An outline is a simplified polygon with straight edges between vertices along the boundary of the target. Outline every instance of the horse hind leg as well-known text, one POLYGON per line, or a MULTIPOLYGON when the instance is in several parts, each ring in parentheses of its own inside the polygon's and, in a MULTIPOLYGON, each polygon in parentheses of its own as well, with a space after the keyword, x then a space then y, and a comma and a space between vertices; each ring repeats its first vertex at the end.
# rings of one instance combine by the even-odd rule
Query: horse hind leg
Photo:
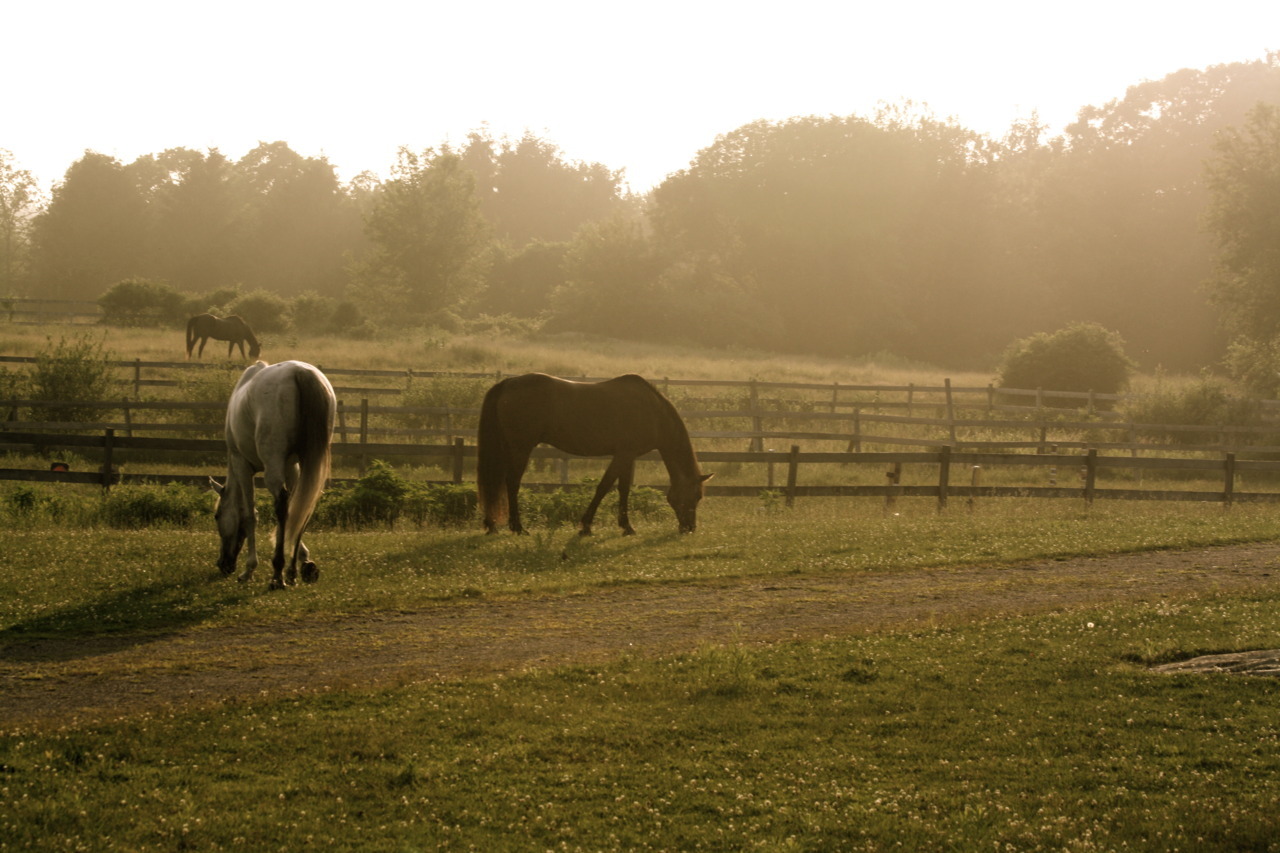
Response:
POLYGON ((287 575, 285 573, 285 532, 288 515, 289 493, 287 489, 281 488, 273 491, 276 522, 275 540, 272 561, 273 570, 272 589, 282 589, 287 585, 296 585, 297 576, 296 555, 290 562, 287 575))
MULTIPOLYGON (((592 534, 592 526, 594 518, 600 504, 625 470, 629 463, 622 463, 615 457, 605 471, 589 504, 580 521, 579 535, 588 536, 592 534)), ((620 516, 619 524, 623 524, 620 516)))

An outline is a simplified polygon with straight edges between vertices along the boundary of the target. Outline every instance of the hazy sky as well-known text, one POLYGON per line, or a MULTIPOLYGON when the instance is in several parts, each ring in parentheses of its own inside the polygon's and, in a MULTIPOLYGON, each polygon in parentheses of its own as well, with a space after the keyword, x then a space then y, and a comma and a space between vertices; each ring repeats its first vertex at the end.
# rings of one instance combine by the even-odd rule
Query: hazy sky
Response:
POLYGON ((1034 110, 1055 129, 1069 122, 1080 107, 1122 97, 1127 86, 1184 68, 1258 59, 1280 46, 1280 1, 1166 0, 935 2, 648 0, 642 3, 506 0, 362 0, 344 3, 219 0, 214 3, 44 0, 6 5, 2 15, 0 145, 47 187, 89 148, 127 161, 172 147, 215 148, 236 159, 260 141, 283 140, 303 155, 326 155, 345 180, 366 169, 385 176, 400 145, 418 149, 465 140, 468 131, 486 125, 494 136, 519 136, 527 129, 559 145, 565 157, 623 169, 634 190, 645 191, 724 133, 755 119, 873 112, 878 102, 910 99, 974 129, 997 135, 1034 110))

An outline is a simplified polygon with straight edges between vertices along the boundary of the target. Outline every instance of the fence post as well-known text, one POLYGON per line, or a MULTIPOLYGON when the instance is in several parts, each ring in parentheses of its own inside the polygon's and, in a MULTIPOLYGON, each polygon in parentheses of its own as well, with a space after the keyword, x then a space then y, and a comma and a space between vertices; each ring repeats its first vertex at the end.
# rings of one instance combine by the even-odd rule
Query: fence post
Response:
POLYGON ((852 434, 846 452, 861 452, 860 419, 860 408, 854 407, 852 414, 852 434))
POLYGON ((1084 488, 1084 495, 1086 506, 1091 506, 1093 502, 1096 481, 1097 459, 1097 448, 1089 448, 1086 457, 1084 488))
POLYGON ((798 475, 798 455, 800 451, 799 445, 792 445, 789 453, 786 495, 786 506, 793 506, 798 475))
POLYGON ((949 430, 950 441, 954 444, 956 440, 955 416, 951 384, 951 380, 947 378, 944 380, 946 407, 949 430))
POLYGON ((940 448, 940 460, 938 506, 938 512, 943 511, 946 507, 947 503, 952 447, 949 445, 945 445, 940 448))
POLYGON ((461 484, 463 481, 464 455, 464 439, 460 437, 454 439, 452 459, 453 463, 453 484, 461 484))
POLYGON ((114 430, 110 428, 105 430, 104 439, 104 443, 103 464, 101 472, 101 482, 103 490, 107 491, 113 483, 114 478, 113 473, 114 469, 113 458, 114 430))
POLYGON ((968 499, 968 508, 971 513, 975 508, 977 495, 977 491, 980 486, 981 474, 981 466, 975 464, 971 469, 971 492, 968 499))
POLYGON ((912 417, 913 413, 914 383, 909 383, 907 390, 907 417, 912 417))
POLYGON ((345 419, 344 402, 341 400, 337 400, 337 412, 339 428, 342 443, 347 443, 348 439, 345 419))
POLYGON ((902 472, 902 462, 895 462, 886 473, 886 478, 888 482, 889 490, 886 496, 884 511, 887 514, 895 505, 902 472))
MULTIPOLYGON (((361 398, 361 408, 359 438, 359 443, 362 447, 368 443, 368 398, 361 398)), ((362 452, 359 457, 359 473, 363 476, 366 470, 366 466, 367 462, 366 455, 362 452)))
POLYGON ((131 412, 128 399, 127 398, 122 400, 122 407, 126 428, 126 434, 129 438, 133 436, 132 429, 131 412))
POLYGON ((995 392, 993 383, 989 383, 987 389, 987 412, 989 418, 994 410, 994 402, 995 392))
POLYGON ((1235 453, 1229 452, 1225 454, 1224 463, 1224 509, 1229 509, 1232 507, 1234 498, 1234 483, 1236 463, 1236 458, 1235 453))
POLYGON ((753 377, 750 381, 750 409, 752 414, 753 432, 757 434, 752 437, 750 447, 751 452, 763 452, 763 437, 758 434, 762 432, 762 419, 759 413, 759 406, 757 380, 753 377))
POLYGON ((141 369, 141 360, 140 359, 135 359, 134 366, 134 400, 140 399, 141 369))

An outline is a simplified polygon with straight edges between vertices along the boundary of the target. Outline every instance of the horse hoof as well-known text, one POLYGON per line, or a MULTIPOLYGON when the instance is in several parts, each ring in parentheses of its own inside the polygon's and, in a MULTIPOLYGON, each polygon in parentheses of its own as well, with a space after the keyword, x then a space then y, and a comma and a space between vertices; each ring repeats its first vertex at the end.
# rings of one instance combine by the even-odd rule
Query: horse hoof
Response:
POLYGON ((313 561, 305 561, 302 566, 301 574, 303 582, 308 584, 317 582, 319 578, 319 571, 316 565, 313 561))

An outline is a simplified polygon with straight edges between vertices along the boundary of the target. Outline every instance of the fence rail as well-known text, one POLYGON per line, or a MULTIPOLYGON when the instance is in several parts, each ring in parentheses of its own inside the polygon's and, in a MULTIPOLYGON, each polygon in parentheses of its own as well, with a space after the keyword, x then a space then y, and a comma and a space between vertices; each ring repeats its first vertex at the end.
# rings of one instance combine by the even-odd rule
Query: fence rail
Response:
MULTIPOLYGON (((1091 448, 1082 454, 1037 454, 958 452, 947 444, 928 451, 892 452, 803 452, 794 444, 786 454, 754 451, 710 451, 698 454, 703 462, 763 464, 770 466, 770 483, 759 485, 707 485, 707 495, 757 497, 765 490, 781 494, 789 506, 798 497, 882 497, 888 506, 901 497, 934 498, 941 510, 953 498, 1078 498, 1090 504, 1099 499, 1213 502, 1228 507, 1239 502, 1280 502, 1280 492, 1244 491, 1236 489, 1240 473, 1280 475, 1280 461, 1239 459, 1231 452, 1218 459, 1106 456, 1091 448), (1217 489, 1143 489, 1098 487, 1096 478, 1101 470, 1198 472, 1220 484, 1217 489), (1023 466, 1080 472, 1081 486, 983 486, 980 481, 982 472, 991 468, 1023 466), (805 485, 800 482, 800 465, 888 466, 885 485, 829 484, 805 485), (902 485, 903 469, 923 467, 934 472, 932 483, 902 485), (785 486, 775 487, 771 477, 773 465, 786 464, 785 486), (951 475, 958 470, 970 474, 970 484, 953 484, 951 475)), ((0 447, 74 448, 100 451, 102 462, 98 471, 0 469, 0 480, 90 484, 107 488, 122 484, 163 483, 204 484, 208 475, 120 473, 116 453, 130 450, 223 453, 226 446, 222 440, 128 437, 107 429, 100 435, 60 435, 8 432, 0 433, 0 447)), ((334 455, 363 459, 403 456, 440 459, 452 477, 434 482, 463 483, 469 460, 475 457, 475 448, 459 438, 448 444, 334 443, 334 455)), ((528 482, 526 488, 542 491, 566 487, 568 454, 542 446, 533 452, 536 459, 561 460, 561 482, 528 482)), ((657 462, 657 454, 651 453, 641 459, 657 462)))

